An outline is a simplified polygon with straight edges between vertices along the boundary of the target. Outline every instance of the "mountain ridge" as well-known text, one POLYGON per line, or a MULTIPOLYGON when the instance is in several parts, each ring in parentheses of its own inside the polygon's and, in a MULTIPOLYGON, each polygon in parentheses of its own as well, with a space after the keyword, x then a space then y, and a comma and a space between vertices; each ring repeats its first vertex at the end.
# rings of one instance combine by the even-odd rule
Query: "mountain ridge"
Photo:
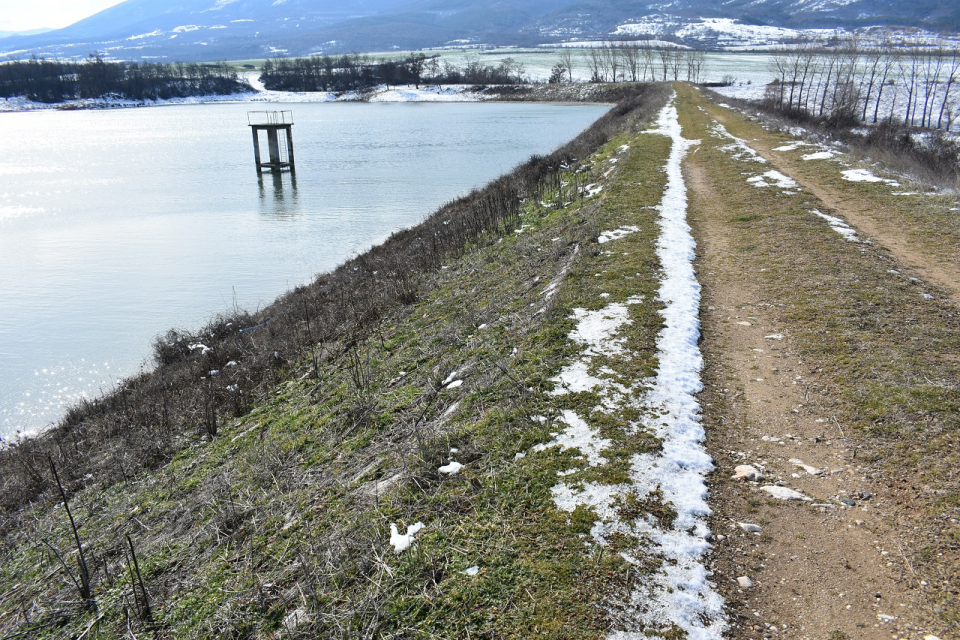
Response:
POLYGON ((960 6, 949 0, 921 0, 907 4, 884 0, 678 0, 666 4, 621 0, 519 0, 512 2, 481 0, 364 0, 345 6, 335 0, 283 0, 180 0, 170 3, 154 0, 129 0, 65 28, 37 35, 14 35, 2 40, 0 55, 13 57, 31 54, 75 58, 97 51, 122 59, 203 60, 417 49, 450 46, 533 46, 569 40, 600 40, 619 34, 635 38, 656 34, 697 48, 717 48, 717 39, 695 34, 681 27, 713 19, 736 20, 740 25, 777 29, 847 29, 891 25, 937 32, 960 32, 960 6))

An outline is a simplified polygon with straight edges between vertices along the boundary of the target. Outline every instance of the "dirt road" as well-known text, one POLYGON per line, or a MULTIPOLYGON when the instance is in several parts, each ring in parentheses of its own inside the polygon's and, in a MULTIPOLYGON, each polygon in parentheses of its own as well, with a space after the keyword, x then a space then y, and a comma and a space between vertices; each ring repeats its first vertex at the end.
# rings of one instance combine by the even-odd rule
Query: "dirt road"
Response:
MULTIPOLYGON (((956 550, 936 551, 929 541, 956 533, 957 510, 934 498, 955 491, 955 481, 937 457, 954 438, 950 412, 957 395, 957 363, 930 353, 929 340, 956 345, 960 273, 955 236, 932 233, 921 225, 906 226, 901 185, 845 182, 836 160, 801 160, 818 149, 790 145, 789 137, 768 131, 727 108, 711 104, 693 89, 680 87, 680 114, 687 138, 701 138, 700 149, 684 164, 691 195, 691 217, 699 247, 698 275, 703 286, 704 418, 718 470, 713 477, 714 532, 717 536, 716 581, 738 613, 732 638, 955 638, 960 631, 945 605, 955 587, 956 550), (924 416, 910 397, 918 374, 940 384, 938 400, 926 404, 924 416), (934 426, 941 440, 917 446, 914 432, 934 426), (739 467, 760 477, 732 479, 739 467), (912 451, 913 465, 890 457, 912 451), (798 492, 783 500, 773 493, 785 489, 798 492)), ((926 197, 928 202, 949 210, 947 199, 926 197)))

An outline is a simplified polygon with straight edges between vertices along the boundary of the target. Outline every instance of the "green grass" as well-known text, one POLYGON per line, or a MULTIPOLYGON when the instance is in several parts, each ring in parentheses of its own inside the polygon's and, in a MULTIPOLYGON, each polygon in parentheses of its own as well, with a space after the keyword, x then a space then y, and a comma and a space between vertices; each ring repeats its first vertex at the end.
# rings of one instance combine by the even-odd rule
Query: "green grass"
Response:
MULTIPOLYGON (((593 394, 549 395, 551 379, 579 349, 569 338, 572 308, 596 309, 640 295, 623 336, 632 358, 596 360, 630 380, 648 377, 656 368, 654 339, 661 326, 657 299, 656 210, 666 180, 661 170, 670 142, 662 136, 630 134, 612 141, 591 159, 590 181, 597 182, 622 144, 631 144, 601 195, 581 202, 571 194, 572 174, 565 175, 566 191, 526 206, 523 229, 445 266, 420 300, 388 316, 364 342, 325 345, 315 373, 309 360, 292 369, 273 395, 244 417, 222 425, 217 439, 195 439, 162 469, 99 493, 80 493, 72 498, 88 553, 95 558, 97 613, 84 612, 71 603, 71 585, 40 539, 66 552, 71 537, 59 510, 37 511, 32 530, 15 533, 0 573, 10 607, 0 624, 4 634, 16 628, 38 637, 81 634, 90 626, 108 638, 129 623, 142 632, 148 625, 135 615, 121 537, 129 532, 135 544, 160 637, 270 637, 289 619, 300 619, 295 633, 307 637, 354 637, 360 632, 411 637, 598 638, 612 627, 610 615, 599 603, 624 598, 630 583, 660 564, 652 555, 641 568, 628 566, 613 549, 602 554, 586 543, 596 515, 584 508, 565 513, 554 507, 551 491, 559 472, 579 466, 575 451, 529 451, 559 429, 551 419, 573 408, 612 442, 609 466, 582 471, 568 481, 622 481, 630 455, 659 448, 655 438, 630 433, 636 411, 610 415, 596 410, 593 394), (391 522, 402 528, 419 521, 426 525, 413 548, 397 556, 387 544, 391 522), (596 244, 598 232, 630 224, 641 230, 612 244, 596 244), (455 447, 465 470, 452 477, 437 473, 455 447), (547 302, 542 291, 570 265, 556 297, 547 302), (465 383, 458 389, 442 389, 439 383, 456 370, 465 383), (477 577, 462 573, 471 566, 481 567, 477 577)), ((623 512, 669 518, 671 506, 651 498, 624 500, 623 512)))

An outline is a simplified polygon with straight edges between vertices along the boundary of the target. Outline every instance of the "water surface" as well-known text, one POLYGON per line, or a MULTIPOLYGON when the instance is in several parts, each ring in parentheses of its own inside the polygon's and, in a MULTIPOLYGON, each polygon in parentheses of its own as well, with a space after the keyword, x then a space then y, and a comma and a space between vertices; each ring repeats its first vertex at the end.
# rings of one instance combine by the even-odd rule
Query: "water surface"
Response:
POLYGON ((502 174, 532 154, 550 152, 601 116, 607 107, 516 104, 302 104, 269 106, 293 110, 297 174, 257 178, 246 111, 263 107, 244 104, 217 104, 122 110, 0 114, 0 266, 0 436, 34 430, 57 420, 66 405, 109 389, 117 379, 150 364, 150 343, 170 327, 198 328, 215 314, 237 307, 251 309, 267 305, 280 294, 425 217, 442 204, 502 174))

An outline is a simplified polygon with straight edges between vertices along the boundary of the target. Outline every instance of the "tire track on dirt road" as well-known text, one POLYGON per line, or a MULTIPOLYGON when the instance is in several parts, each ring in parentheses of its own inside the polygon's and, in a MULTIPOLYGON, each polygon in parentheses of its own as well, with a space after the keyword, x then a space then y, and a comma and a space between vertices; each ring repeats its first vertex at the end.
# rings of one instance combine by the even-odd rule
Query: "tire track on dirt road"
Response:
POLYGON ((781 271, 785 277, 819 278, 798 268, 800 251, 816 251, 799 239, 779 243, 768 224, 789 223, 852 257, 875 248, 843 241, 809 211, 827 207, 801 182, 802 191, 758 189, 747 182, 750 169, 760 174, 772 168, 719 149, 730 140, 719 140, 711 133, 712 120, 699 96, 681 88, 681 118, 687 138, 704 138, 700 151, 689 156, 684 170, 691 192, 690 213, 698 244, 698 274, 703 285, 704 421, 718 470, 712 480, 713 531, 716 536, 715 581, 737 612, 731 638, 857 639, 922 638, 936 632, 917 581, 902 569, 911 563, 902 552, 906 521, 901 505, 857 455, 865 445, 838 409, 835 385, 822 362, 794 338, 800 331, 778 294, 769 287, 769 271, 781 271), (811 499, 784 502, 767 492, 770 486, 788 487, 811 499), (740 465, 752 465, 763 480, 730 479, 740 465))
MULTIPOLYGON (((782 140, 753 123, 748 123, 741 115, 719 106, 705 103, 704 106, 712 117, 735 133, 749 130, 749 145, 774 168, 798 182, 801 187, 822 202, 828 212, 841 216, 865 235, 891 252, 897 260, 923 278, 944 289, 956 305, 960 304, 960 237, 955 233, 942 234, 929 219, 913 216, 906 218, 898 211, 903 202, 915 201, 918 209, 926 207, 924 194, 909 196, 893 196, 887 193, 870 198, 857 183, 841 180, 839 167, 834 171, 836 178, 828 183, 816 169, 826 161, 804 161, 796 149, 781 151, 782 140), (890 202, 891 198, 899 198, 900 202, 890 202)), ((884 185, 880 190, 891 191, 897 188, 884 185)))

